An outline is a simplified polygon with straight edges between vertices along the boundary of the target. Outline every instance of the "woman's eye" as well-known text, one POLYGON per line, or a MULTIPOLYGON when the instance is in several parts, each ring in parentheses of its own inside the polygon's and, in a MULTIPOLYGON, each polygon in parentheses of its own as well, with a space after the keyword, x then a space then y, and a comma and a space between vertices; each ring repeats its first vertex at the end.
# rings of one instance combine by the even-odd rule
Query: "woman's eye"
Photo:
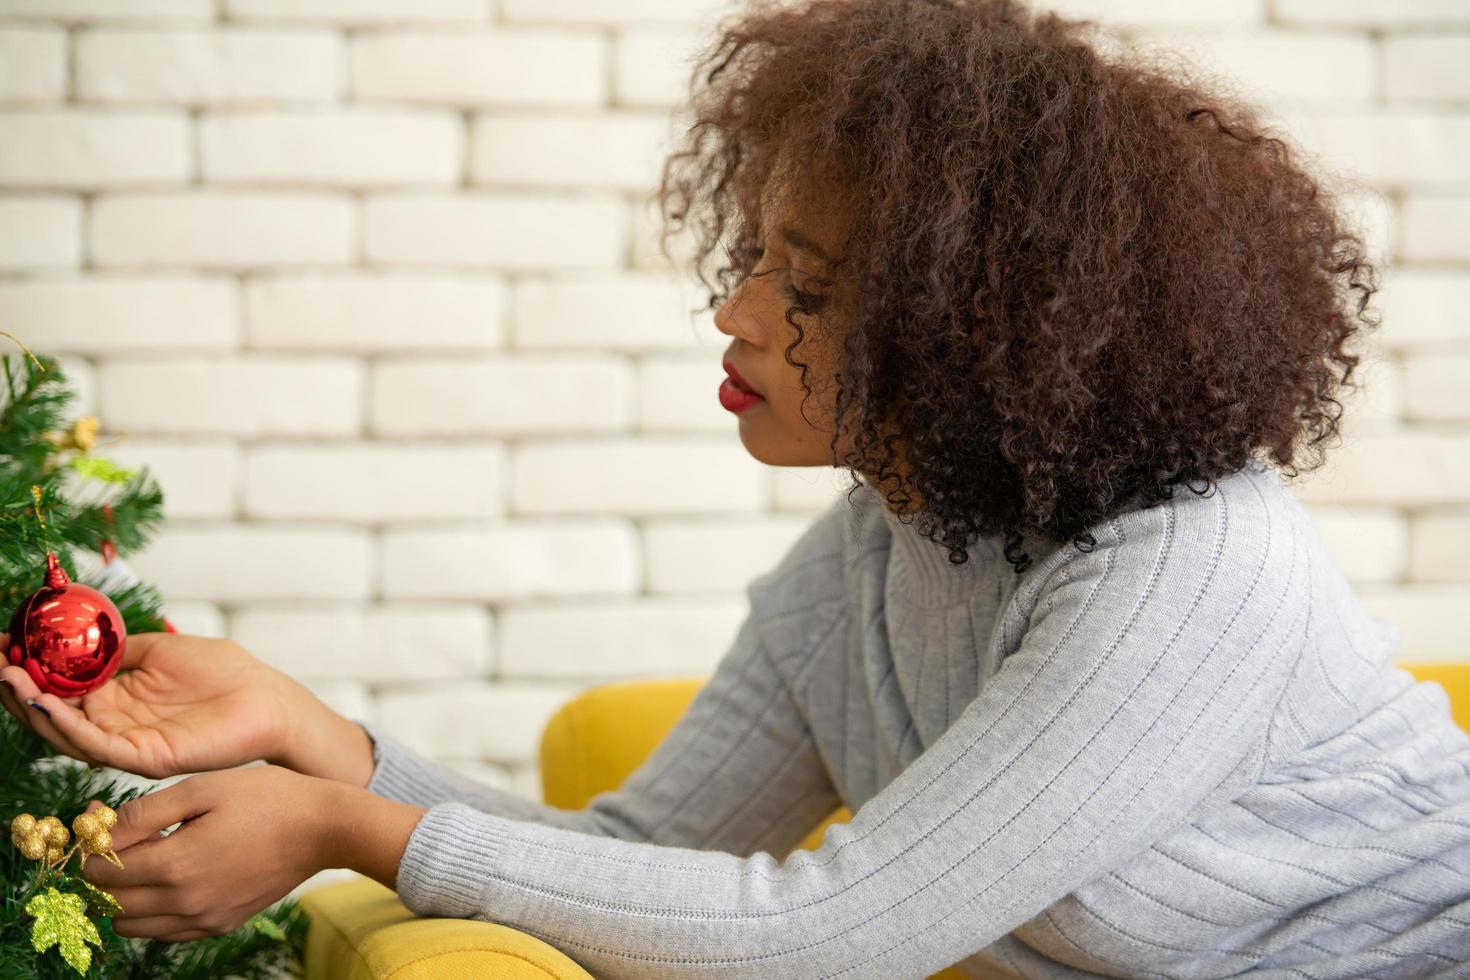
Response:
POLYGON ((809 314, 818 311, 827 297, 805 292, 795 287, 794 283, 788 283, 782 289, 802 311, 809 314))

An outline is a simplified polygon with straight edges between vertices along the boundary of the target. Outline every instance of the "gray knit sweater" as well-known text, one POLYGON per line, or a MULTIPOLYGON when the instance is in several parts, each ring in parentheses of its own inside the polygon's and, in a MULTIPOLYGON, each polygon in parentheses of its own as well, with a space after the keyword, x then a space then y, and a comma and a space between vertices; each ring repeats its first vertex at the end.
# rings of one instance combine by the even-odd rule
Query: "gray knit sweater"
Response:
POLYGON ((1201 497, 1181 487, 1173 500, 1098 523, 1091 551, 1027 539, 1033 565, 1018 577, 993 538, 981 538, 964 567, 892 514, 866 485, 852 505, 840 495, 774 568, 748 586, 750 613, 712 675, 665 741, 621 787, 568 812, 475 782, 422 757, 373 724, 375 793, 429 807, 402 855, 396 891, 418 915, 477 918, 514 927, 559 948, 599 978, 922 978, 954 963, 973 977, 1470 977, 1470 737, 1451 722, 1445 690, 1393 666, 1398 627, 1365 613, 1278 471, 1255 462, 1201 497), (828 829, 820 849, 787 852, 840 803, 855 816, 828 829))

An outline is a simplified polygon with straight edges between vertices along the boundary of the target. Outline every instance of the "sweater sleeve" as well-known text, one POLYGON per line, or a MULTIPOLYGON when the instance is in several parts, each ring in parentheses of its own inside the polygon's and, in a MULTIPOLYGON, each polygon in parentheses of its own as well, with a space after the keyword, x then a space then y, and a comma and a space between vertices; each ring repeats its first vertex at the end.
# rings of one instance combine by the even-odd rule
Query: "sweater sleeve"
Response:
POLYGON ((580 810, 562 809, 475 781, 420 755, 370 722, 357 721, 373 739, 375 768, 367 788, 380 795, 430 808, 453 802, 463 809, 580 833, 667 846, 710 849, 741 854, 764 850, 785 854, 841 803, 816 749, 813 736, 781 673, 770 663, 754 611, 743 621, 730 648, 677 722, 652 753, 617 789, 597 794, 580 810))
POLYGON ((836 977, 928 976, 989 944, 1103 872, 1116 868, 1187 821, 1198 807, 1233 797, 1258 775, 1265 731, 1303 648, 1305 553, 1299 528, 1257 490, 1232 499, 1216 495, 1122 515, 1095 528, 1097 545, 1044 564, 1019 644, 950 727, 846 822, 829 827, 819 849, 778 858, 596 837, 444 803, 429 809, 407 842, 396 883, 406 905, 421 915, 482 918, 527 932, 566 952, 599 978, 836 977))

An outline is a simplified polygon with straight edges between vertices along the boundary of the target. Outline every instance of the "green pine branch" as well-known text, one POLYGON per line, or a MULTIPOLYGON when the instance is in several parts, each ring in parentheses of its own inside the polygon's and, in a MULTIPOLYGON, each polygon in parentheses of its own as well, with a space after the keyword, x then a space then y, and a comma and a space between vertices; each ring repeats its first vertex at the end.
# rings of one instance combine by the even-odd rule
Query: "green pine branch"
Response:
MULTIPOLYGON (((105 538, 121 556, 142 550, 163 519, 163 493, 146 468, 123 472, 58 441, 70 427, 68 413, 75 397, 55 359, 0 355, 4 402, 0 415, 0 628, 7 628, 12 611, 43 584, 46 552, 52 550, 72 581, 80 581, 74 555, 98 553, 105 538), (82 479, 88 500, 68 497, 68 483, 82 479), (39 505, 31 488, 40 487, 39 505), (93 465, 77 468, 78 458, 93 465)), ((30 916, 23 907, 32 895, 37 866, 9 843, 8 821, 18 813, 55 814, 66 824, 95 798, 115 808, 147 791, 51 751, 49 744, 0 711, 0 933, 0 980, 79 980, 54 946, 39 955, 30 946, 30 916)), ((299 975, 308 919, 295 901, 287 897, 233 933, 194 942, 168 943, 117 936, 106 916, 96 921, 102 948, 95 949, 86 977, 113 980, 254 980, 299 975)), ((108 593, 130 634, 164 629, 161 597, 152 585, 140 583, 108 593)), ((59 882, 59 890, 82 890, 59 882)))

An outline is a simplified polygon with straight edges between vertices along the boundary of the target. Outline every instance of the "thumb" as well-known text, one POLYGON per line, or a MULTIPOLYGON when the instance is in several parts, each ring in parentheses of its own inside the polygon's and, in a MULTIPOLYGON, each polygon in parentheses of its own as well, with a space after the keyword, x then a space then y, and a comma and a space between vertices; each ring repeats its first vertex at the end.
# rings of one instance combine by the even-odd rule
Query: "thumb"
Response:
POLYGON ((136 843, 161 836, 165 828, 203 813, 208 809, 197 777, 191 777, 128 801, 118 808, 118 821, 112 832, 114 850, 119 851, 136 843))
MULTIPOLYGON (((88 804, 85 812, 91 813, 105 805, 101 801, 93 799, 88 804)), ((162 831, 158 830, 144 839, 158 839, 163 836, 162 831)), ((114 839, 114 851, 118 847, 114 839)), ((121 818, 119 815, 119 823, 121 818)), ((116 827, 112 829, 115 831, 116 827)))

